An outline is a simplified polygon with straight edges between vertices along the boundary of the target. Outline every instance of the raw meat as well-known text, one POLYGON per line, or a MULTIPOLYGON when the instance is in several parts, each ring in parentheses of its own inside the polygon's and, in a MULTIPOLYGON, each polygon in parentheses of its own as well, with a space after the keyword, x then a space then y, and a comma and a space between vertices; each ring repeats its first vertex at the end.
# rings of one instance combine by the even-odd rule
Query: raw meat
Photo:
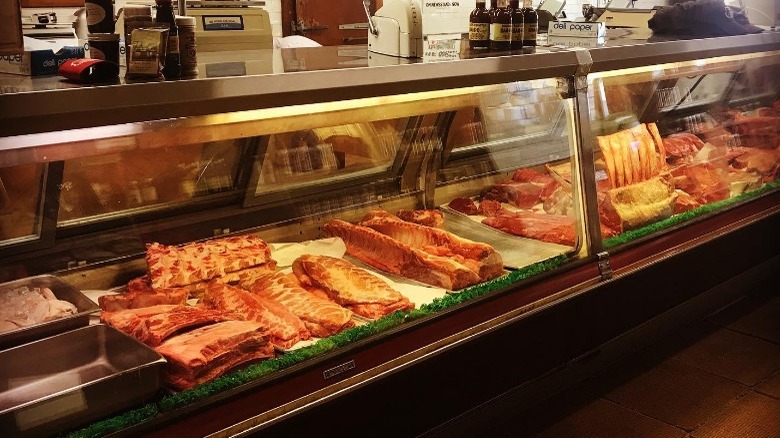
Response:
MULTIPOLYGON (((600 215, 603 225, 612 230, 619 232, 634 228, 669 217, 673 212, 674 204, 677 196, 671 183, 667 177, 656 177, 646 181, 610 190, 605 193, 599 204, 600 215)), ((604 227, 602 226, 602 234, 606 236, 604 227)))
POLYGON ((150 286, 146 289, 141 286, 143 277, 140 279, 132 280, 128 285, 128 292, 120 294, 110 295, 105 295, 98 297, 98 302, 101 309, 105 311, 116 311, 126 309, 132 309, 166 304, 179 305, 185 304, 189 293, 186 288, 182 288, 164 289, 155 291, 150 286))
POLYGON ((492 200, 509 203, 519 208, 529 209, 538 203, 545 186, 541 184, 530 182, 504 181, 495 184, 480 194, 480 200, 492 200))
POLYGON ((154 290, 183 286, 213 279, 229 273, 272 262, 269 246, 259 237, 251 235, 243 235, 192 243, 182 246, 168 246, 157 243, 147 244, 146 258, 151 285, 154 290))
POLYGON ((448 257, 468 267, 480 277, 481 281, 485 281, 500 275, 503 271, 503 261, 501 255, 490 245, 465 239, 443 230, 406 222, 388 213, 382 216, 374 215, 367 216, 359 225, 370 228, 413 248, 422 250, 432 255, 448 257))
POLYGON ((76 314, 78 311, 75 305, 67 301, 59 300, 49 288, 30 288, 23 286, 3 292, 0 296, 0 332, 8 331, 65 317, 76 314))
POLYGON ((204 296, 202 303, 206 306, 239 315, 241 319, 258 322, 268 331, 271 343, 278 348, 287 349, 303 339, 309 339, 311 335, 300 319, 283 306, 271 298, 256 295, 238 288, 223 284, 211 283, 204 296))
POLYGON ((469 215, 473 215, 478 214, 478 210, 476 205, 471 198, 463 197, 458 197, 450 201, 448 205, 452 209, 465 214, 469 215))
POLYGON ((444 221, 443 213, 441 211, 433 209, 429 209, 425 210, 399 210, 396 216, 405 221, 427 226, 439 228, 443 227, 444 221))
POLYGON ((155 349, 168 361, 163 374, 167 383, 178 389, 187 389, 215 378, 241 365, 267 358, 273 357, 275 348, 270 344, 262 324, 250 321, 226 321, 202 327, 170 338, 155 349))
POLYGON ((689 133, 675 133, 663 139, 664 144, 667 154, 667 162, 672 165, 676 165, 690 162, 696 153, 704 147, 704 142, 694 135, 689 133))
POLYGON ((478 214, 488 217, 497 216, 503 208, 500 202, 492 200, 483 200, 479 205, 478 210, 478 214))
POLYGON ((293 270, 296 276, 302 284, 321 288, 337 303, 364 317, 374 319, 399 310, 413 309, 414 305, 405 297, 382 280, 371 274, 342 259, 325 256, 303 255, 293 262, 293 270))
POLYGON ((143 312, 138 312, 133 309, 101 313, 101 320, 106 323, 131 335, 148 345, 154 347, 159 345, 167 338, 183 330, 223 321, 239 319, 237 315, 232 315, 222 311, 194 307, 183 305, 176 306, 159 306, 153 307, 155 313, 143 312))
POLYGON ((300 319, 314 337, 326 337, 340 332, 355 325, 351 311, 342 307, 326 298, 316 296, 302 287, 293 274, 286 275, 276 272, 270 272, 261 277, 250 286, 250 292, 258 296, 272 298, 288 309, 300 319))
POLYGON ((700 204, 706 204, 726 199, 730 196, 730 189, 727 174, 722 168, 716 166, 709 162, 704 162, 680 167, 671 171, 674 178, 674 187, 689 194, 700 204))
POLYGON ((356 225, 340 220, 333 220, 323 226, 323 231, 330 236, 340 237, 345 243, 349 254, 379 269, 436 286, 451 290, 458 289, 481 282, 479 275, 467 267, 450 258, 431 255, 421 250, 411 247, 392 238, 367 227, 356 225))
POLYGON ((511 234, 569 246, 574 246, 576 238, 573 219, 567 216, 543 214, 527 212, 509 212, 505 211, 494 217, 485 218, 482 223, 506 232, 511 234))

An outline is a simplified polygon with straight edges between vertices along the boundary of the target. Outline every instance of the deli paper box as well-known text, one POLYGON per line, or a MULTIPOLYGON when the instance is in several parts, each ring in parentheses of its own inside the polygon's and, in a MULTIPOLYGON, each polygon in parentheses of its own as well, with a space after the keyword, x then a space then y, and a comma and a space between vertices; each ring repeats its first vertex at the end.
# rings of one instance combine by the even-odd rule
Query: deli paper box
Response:
POLYGON ((85 58, 85 52, 84 47, 78 44, 77 40, 65 44, 36 40, 25 36, 25 48, 24 52, 10 55, 0 56, 0 72, 32 76, 57 74, 59 65, 67 59, 76 58, 85 58))
POLYGON ((558 21, 556 22, 550 22, 548 30, 548 36, 562 36, 571 37, 592 38, 596 38, 604 36, 607 28, 603 22, 576 22, 558 21))

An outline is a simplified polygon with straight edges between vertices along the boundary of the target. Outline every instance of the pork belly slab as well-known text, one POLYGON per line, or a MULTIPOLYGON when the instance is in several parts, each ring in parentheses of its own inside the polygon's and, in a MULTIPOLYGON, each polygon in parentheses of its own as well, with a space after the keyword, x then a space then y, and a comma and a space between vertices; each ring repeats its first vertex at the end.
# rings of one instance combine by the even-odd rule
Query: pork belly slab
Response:
POLYGON ((447 231, 404 221, 394 215, 387 213, 383 215, 369 213, 359 225, 371 228, 400 242, 414 248, 422 250, 430 254, 451 258, 468 267, 478 275, 482 282, 501 275, 503 271, 503 261, 501 255, 491 246, 484 243, 472 241, 455 235, 447 231))
POLYGON ((212 282, 204 295, 202 304, 211 308, 235 313, 245 320, 258 322, 268 331, 271 343, 278 348, 287 349, 303 339, 308 339, 312 336, 300 319, 283 306, 271 298, 256 295, 239 288, 212 282))
POLYGON ((274 350, 262 325, 253 321, 226 321, 194 329, 189 332, 170 338, 154 349, 168 361, 163 373, 165 381, 170 385, 178 389, 187 389, 211 380, 236 367, 274 356, 274 350))
POLYGON ((330 236, 340 237, 344 241, 349 254, 372 266, 384 271, 450 290, 456 290, 481 282, 478 274, 468 267, 450 258, 432 255, 403 243, 368 227, 357 225, 341 220, 334 220, 323 225, 323 231, 330 236))
POLYGON ((116 312, 101 312, 102 321, 120 330, 133 336, 148 345, 153 347, 161 344, 167 338, 182 330, 219 322, 238 319, 238 316, 218 310, 199 308, 183 305, 162 305, 136 309, 121 310, 116 312))
POLYGON ((391 287, 387 283, 375 276, 342 259, 326 256, 303 255, 293 262, 293 271, 302 284, 321 288, 337 303, 364 317, 374 319, 388 314, 398 310, 413 309, 414 305, 405 297, 391 287))
POLYGON ((315 295, 304 289, 293 275, 274 272, 260 277, 251 285, 241 285, 249 288, 252 293, 258 296, 271 298, 287 308, 300 319, 314 337, 326 337, 338 333, 355 325, 352 319, 352 312, 330 300, 315 295))

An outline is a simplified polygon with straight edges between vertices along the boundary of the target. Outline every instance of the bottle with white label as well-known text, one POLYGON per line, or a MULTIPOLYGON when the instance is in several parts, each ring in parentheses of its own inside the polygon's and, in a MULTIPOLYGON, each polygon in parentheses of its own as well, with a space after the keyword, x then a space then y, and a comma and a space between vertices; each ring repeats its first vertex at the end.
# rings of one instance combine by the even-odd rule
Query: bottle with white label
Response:
POLYGON ((494 11, 490 16, 490 49, 496 51, 510 50, 511 34, 511 16, 507 7, 507 0, 502 0, 499 2, 496 0, 491 0, 491 11, 494 11))

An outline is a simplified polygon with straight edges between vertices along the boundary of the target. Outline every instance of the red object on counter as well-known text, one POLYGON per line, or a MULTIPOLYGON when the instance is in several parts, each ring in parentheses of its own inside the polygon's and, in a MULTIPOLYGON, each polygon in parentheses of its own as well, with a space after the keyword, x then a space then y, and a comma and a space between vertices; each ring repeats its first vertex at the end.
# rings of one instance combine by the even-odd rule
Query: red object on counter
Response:
POLYGON ((115 63, 100 59, 87 59, 79 58, 77 59, 70 59, 62 63, 59 68, 59 74, 68 79, 81 82, 107 82, 119 76, 119 66, 115 63))

